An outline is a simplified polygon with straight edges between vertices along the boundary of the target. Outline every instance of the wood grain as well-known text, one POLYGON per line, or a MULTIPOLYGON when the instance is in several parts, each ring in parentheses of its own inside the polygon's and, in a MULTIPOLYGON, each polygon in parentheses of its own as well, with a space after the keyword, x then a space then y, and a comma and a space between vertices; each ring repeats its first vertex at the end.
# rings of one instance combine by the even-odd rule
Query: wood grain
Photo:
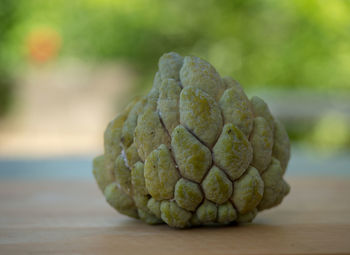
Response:
POLYGON ((140 221, 130 219, 117 213, 106 204, 100 192, 93 181, 88 182, 70 181, 0 181, 0 254, 146 254, 287 254, 350 254, 350 179, 303 177, 287 178, 293 190, 280 207, 260 213, 253 224, 224 227, 209 227, 184 230, 175 230, 164 225, 150 226, 140 221))

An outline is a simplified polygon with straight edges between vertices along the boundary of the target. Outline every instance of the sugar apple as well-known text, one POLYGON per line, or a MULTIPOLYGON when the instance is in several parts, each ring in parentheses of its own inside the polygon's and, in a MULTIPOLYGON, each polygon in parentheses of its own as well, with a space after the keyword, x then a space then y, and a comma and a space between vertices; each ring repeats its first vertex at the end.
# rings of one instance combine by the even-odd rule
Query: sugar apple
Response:
POLYGON ((152 89, 147 96, 133 100, 118 116, 109 123, 104 134, 104 154, 95 158, 93 162, 93 172, 99 187, 110 205, 122 214, 141 219, 150 224, 165 223, 172 227, 181 228, 203 225, 251 222, 258 212, 278 205, 291 189, 283 178, 290 156, 290 145, 288 136, 282 124, 272 116, 266 103, 260 97, 253 97, 249 100, 240 84, 230 77, 221 78, 219 74, 211 64, 197 57, 189 56, 183 57, 171 51, 160 58, 152 89))

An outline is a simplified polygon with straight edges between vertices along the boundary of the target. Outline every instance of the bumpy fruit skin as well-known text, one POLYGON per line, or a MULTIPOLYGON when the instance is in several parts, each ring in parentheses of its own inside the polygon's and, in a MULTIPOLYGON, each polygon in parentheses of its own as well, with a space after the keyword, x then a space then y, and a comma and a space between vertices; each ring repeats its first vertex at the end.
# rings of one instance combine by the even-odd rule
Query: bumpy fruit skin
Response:
POLYGON ((290 188, 283 178, 290 156, 290 145, 288 135, 282 124, 273 117, 266 103, 259 97, 248 98, 238 82, 229 77, 221 78, 218 72, 208 62, 196 57, 183 57, 176 53, 172 52, 163 55, 159 61, 159 70, 155 76, 153 87, 147 96, 132 101, 125 110, 109 123, 104 135, 104 154, 95 158, 93 164, 93 174, 108 203, 122 214, 141 219, 150 224, 165 223, 172 227, 181 228, 204 225, 219 225, 251 222, 259 211, 277 206, 289 192, 290 188))

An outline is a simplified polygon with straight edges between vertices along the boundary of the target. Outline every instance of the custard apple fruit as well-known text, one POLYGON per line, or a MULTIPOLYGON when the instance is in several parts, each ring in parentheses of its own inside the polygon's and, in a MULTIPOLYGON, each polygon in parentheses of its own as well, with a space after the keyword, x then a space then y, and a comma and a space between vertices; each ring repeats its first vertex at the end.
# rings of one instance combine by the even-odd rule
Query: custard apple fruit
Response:
POLYGON ((266 103, 260 97, 253 97, 249 100, 240 84, 230 77, 222 78, 212 65, 197 57, 189 56, 183 57, 176 53, 172 52, 163 55, 159 61, 159 69, 155 76, 153 87, 147 96, 133 100, 118 116, 109 123, 104 134, 104 154, 95 158, 93 164, 93 172, 99 187, 110 205, 122 214, 141 219, 150 224, 165 223, 172 227, 181 228, 194 226, 251 222, 258 212, 278 205, 291 189, 283 178, 290 156, 290 145, 287 133, 283 125, 273 117, 266 103))

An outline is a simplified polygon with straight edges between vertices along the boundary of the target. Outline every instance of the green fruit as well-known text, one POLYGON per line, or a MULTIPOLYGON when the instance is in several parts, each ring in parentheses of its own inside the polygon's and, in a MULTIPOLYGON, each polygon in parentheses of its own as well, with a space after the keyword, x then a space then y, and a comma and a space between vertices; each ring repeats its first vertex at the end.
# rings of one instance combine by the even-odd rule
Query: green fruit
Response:
POLYGON ((140 219, 150 224, 165 223, 172 227, 181 228, 204 225, 218 225, 251 222, 259 211, 279 205, 291 189, 283 178, 290 156, 290 145, 288 136, 282 124, 272 116, 267 105, 261 98, 255 97, 249 100, 239 83, 229 77, 221 78, 215 68, 205 61, 196 57, 183 57, 176 53, 166 53, 159 59, 159 70, 155 76, 153 87, 147 96, 137 99, 130 103, 122 113, 108 124, 104 138, 104 154, 94 160, 93 173, 100 188, 111 206, 123 214, 140 219))

